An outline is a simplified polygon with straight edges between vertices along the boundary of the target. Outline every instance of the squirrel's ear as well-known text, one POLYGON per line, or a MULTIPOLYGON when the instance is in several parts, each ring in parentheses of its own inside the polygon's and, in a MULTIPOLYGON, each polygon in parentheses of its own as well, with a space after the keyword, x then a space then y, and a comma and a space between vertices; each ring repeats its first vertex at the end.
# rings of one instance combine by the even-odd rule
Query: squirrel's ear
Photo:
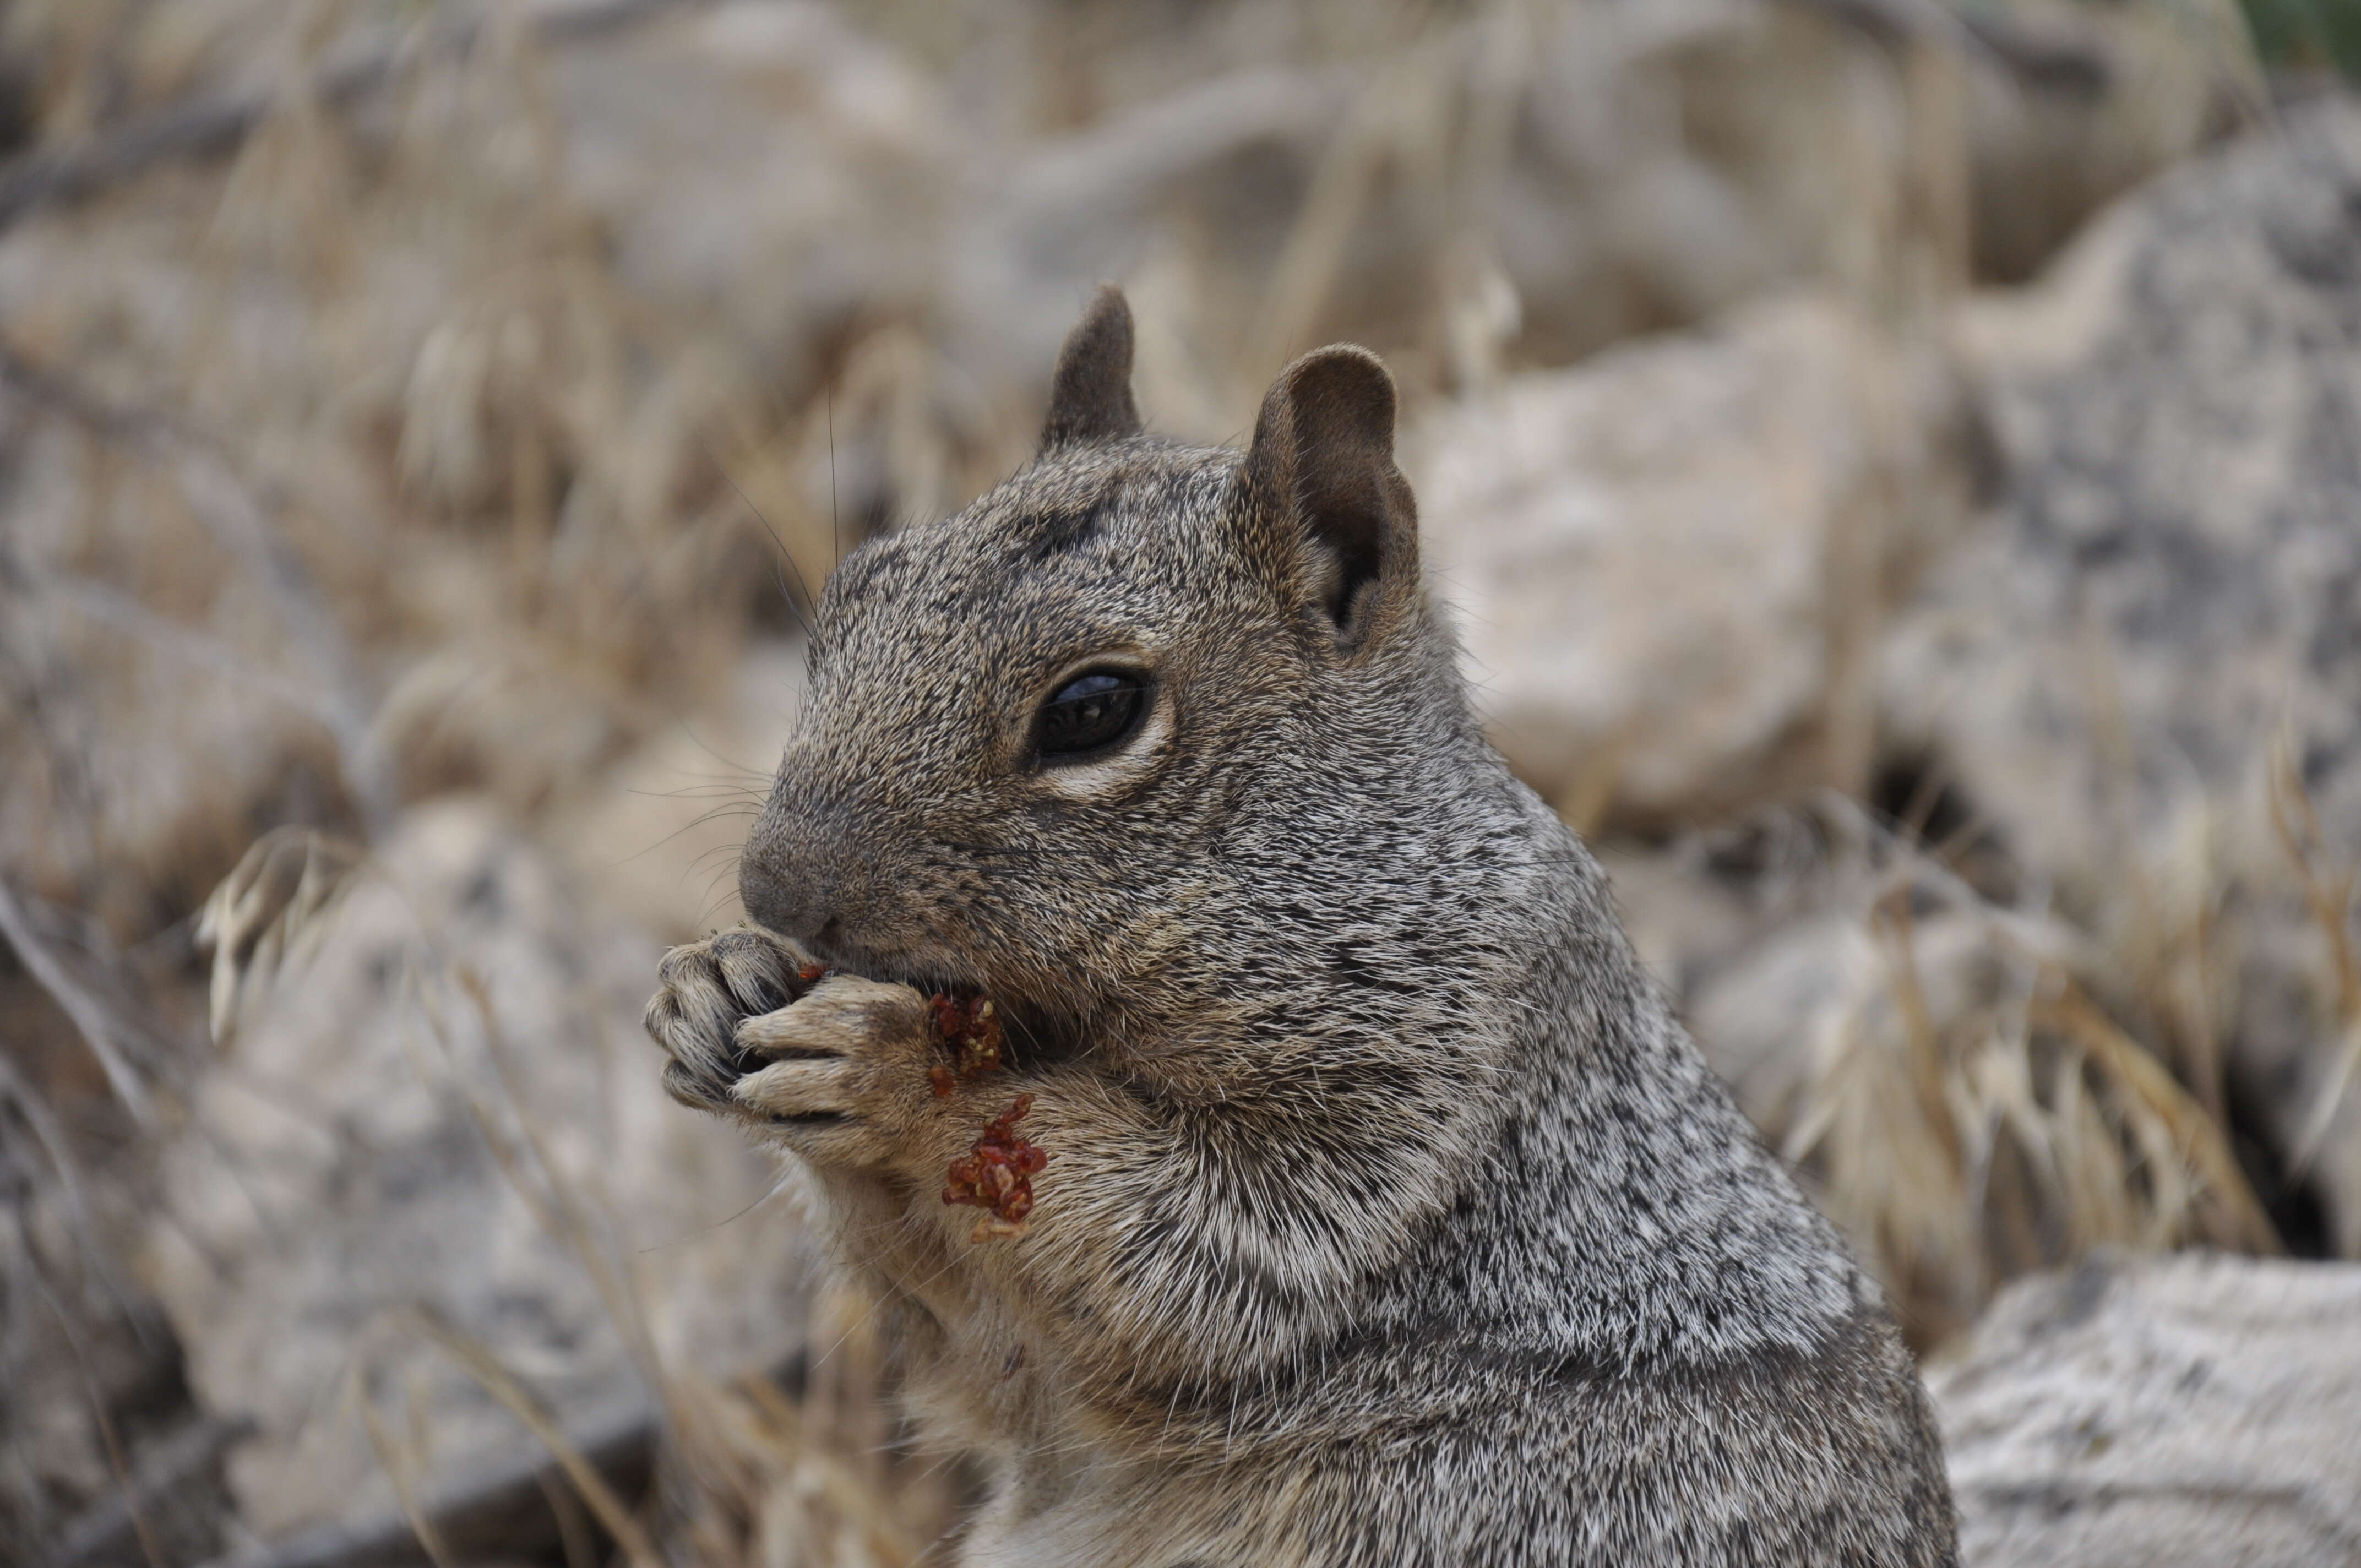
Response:
POLYGON ((1392 455, 1396 400, 1393 379, 1375 354, 1357 346, 1334 345, 1303 356, 1285 369, 1263 402, 1244 468, 1246 547, 1288 597, 1323 613, 1343 642, 1358 642, 1383 605, 1415 592, 1418 578, 1415 503, 1392 455))
POLYGON ((1139 433, 1141 425, 1130 388, 1133 345, 1132 319, 1124 294, 1115 285, 1102 285, 1082 317, 1063 344, 1054 370, 1049 407, 1039 444, 1043 455, 1067 445, 1114 440, 1139 433))

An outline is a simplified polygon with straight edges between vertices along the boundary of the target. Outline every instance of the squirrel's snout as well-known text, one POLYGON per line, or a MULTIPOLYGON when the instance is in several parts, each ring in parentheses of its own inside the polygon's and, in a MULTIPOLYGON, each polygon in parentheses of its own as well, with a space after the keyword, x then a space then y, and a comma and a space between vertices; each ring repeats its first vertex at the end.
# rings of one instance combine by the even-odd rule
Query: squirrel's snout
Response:
POLYGON ((784 809, 775 801, 759 822, 740 857, 739 881, 741 904, 752 921, 823 961, 847 962, 872 952, 871 943, 890 934, 891 916, 879 905, 877 869, 873 854, 850 840, 825 812, 784 809))
POLYGON ((816 885, 823 879, 784 874, 770 856, 762 853, 760 845, 751 843, 740 861, 739 878, 741 899, 749 916, 757 924, 809 949, 824 927, 835 924, 833 916, 824 907, 824 888, 816 885))

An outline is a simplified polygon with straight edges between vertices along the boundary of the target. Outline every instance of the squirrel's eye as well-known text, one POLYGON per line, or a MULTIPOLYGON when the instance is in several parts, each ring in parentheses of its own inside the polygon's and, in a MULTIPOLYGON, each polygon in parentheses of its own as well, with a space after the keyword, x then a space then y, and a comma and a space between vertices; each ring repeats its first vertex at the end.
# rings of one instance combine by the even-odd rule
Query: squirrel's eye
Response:
POLYGON ((1037 727, 1037 750, 1045 762, 1072 759, 1101 751, 1128 736, 1137 726, 1148 708, 1148 683, 1145 676, 1131 672, 1093 671, 1067 682, 1042 706, 1037 727))

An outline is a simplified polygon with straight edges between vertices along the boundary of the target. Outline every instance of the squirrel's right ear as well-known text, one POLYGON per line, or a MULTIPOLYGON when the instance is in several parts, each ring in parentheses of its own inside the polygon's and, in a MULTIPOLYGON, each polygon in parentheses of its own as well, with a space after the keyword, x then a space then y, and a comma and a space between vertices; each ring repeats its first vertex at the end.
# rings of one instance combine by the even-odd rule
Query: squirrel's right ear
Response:
POLYGON ((1078 325, 1070 333, 1059 355, 1039 451, 1045 455, 1065 446, 1114 440, 1137 434, 1142 427, 1130 388, 1133 345, 1132 319, 1123 292, 1111 283, 1101 286, 1078 325))
POLYGON ((1243 469, 1246 504, 1237 517, 1247 558, 1290 606, 1323 620, 1343 647, 1361 646, 1382 620, 1415 600, 1419 590, 1415 502, 1393 458, 1396 388, 1378 356, 1360 346, 1334 345, 1307 354, 1289 366, 1265 398, 1243 469))

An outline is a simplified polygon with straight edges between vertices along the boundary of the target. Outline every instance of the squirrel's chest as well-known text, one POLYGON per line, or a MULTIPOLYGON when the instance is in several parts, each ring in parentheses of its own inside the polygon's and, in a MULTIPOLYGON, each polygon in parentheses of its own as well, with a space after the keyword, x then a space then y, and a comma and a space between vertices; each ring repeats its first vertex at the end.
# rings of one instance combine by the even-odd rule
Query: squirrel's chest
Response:
POLYGON ((1251 1562, 1262 1568, 1299 1568, 1313 1559, 1299 1531, 1291 1528, 1277 1497, 1227 1489, 1210 1476, 1191 1476, 1101 1455, 1095 1462, 1065 1467, 1062 1485, 1053 1497, 1028 1484, 1030 1477, 1016 1473, 1001 1479, 968 1534, 959 1559, 961 1568, 1095 1568, 1116 1562, 1148 1568, 1205 1568, 1205 1564, 1251 1562))
POLYGON ((1005 1315, 987 1309, 958 1317, 938 1315, 924 1345, 913 1343, 906 1385, 911 1404, 933 1439, 970 1451, 986 1462, 1004 1481, 1027 1494, 1046 1499, 1065 1494, 1073 1475, 1089 1468, 1095 1458, 1086 1422, 1078 1421, 1069 1381, 1053 1347, 1029 1341, 1005 1315))

